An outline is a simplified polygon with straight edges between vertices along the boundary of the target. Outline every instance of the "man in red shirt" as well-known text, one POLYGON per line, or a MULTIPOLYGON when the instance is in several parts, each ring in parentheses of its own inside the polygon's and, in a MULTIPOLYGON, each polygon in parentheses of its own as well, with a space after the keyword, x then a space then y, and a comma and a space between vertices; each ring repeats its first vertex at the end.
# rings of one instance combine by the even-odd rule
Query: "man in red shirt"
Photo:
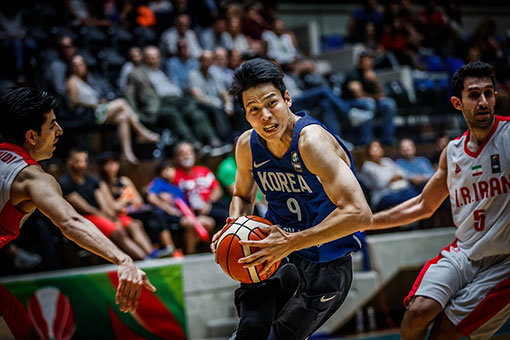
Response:
POLYGON ((212 171, 205 166, 195 166, 196 157, 192 144, 188 142, 182 142, 177 144, 174 150, 174 162, 176 167, 175 180, 175 184, 179 186, 184 193, 192 209, 201 214, 209 216, 215 220, 217 228, 223 226, 228 215, 228 203, 222 199, 223 194, 221 188, 212 171))

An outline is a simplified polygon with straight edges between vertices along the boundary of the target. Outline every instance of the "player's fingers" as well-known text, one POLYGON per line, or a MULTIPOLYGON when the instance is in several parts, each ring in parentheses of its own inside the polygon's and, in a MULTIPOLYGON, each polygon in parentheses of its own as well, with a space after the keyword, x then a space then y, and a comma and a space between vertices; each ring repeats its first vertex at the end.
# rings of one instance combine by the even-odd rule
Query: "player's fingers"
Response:
POLYGON ((259 228, 263 233, 267 235, 270 234, 271 231, 274 226, 266 226, 261 224, 261 225, 258 226, 258 230, 259 228))
POLYGON ((122 284, 122 290, 120 290, 119 295, 119 309, 123 312, 127 312, 127 307, 126 309, 127 303, 127 296, 129 293, 129 286, 130 284, 128 279, 123 279, 120 281, 122 284))
POLYGON ((122 297, 122 292, 124 288, 124 282, 123 280, 119 280, 119 282, 116 293, 115 298, 116 305, 120 303, 121 295, 122 297))
POLYGON ((268 275, 270 272, 271 268, 274 264, 277 261, 272 260, 268 260, 264 265, 259 272, 268 275))
POLYGON ((138 290, 137 288, 134 296, 132 300, 131 306, 131 312, 134 313, 138 307, 141 294, 142 289, 142 285, 138 285, 138 290))
POLYGON ((259 251, 245 257, 239 259, 238 262, 243 265, 244 268, 253 267, 251 266, 257 265, 263 262, 260 258, 264 258, 264 254, 259 251))
POLYGON ((156 288, 150 281, 145 272, 143 272, 142 277, 142 284, 144 288, 152 292, 156 292, 157 289, 156 288))
POLYGON ((243 246, 252 246, 262 248, 266 247, 268 244, 265 239, 263 239, 261 240, 254 241, 250 240, 240 240, 239 243, 243 246))
POLYGON ((133 311, 135 296, 136 298, 137 293, 141 288, 141 283, 131 282, 127 296, 126 301, 126 308, 128 312, 133 311))

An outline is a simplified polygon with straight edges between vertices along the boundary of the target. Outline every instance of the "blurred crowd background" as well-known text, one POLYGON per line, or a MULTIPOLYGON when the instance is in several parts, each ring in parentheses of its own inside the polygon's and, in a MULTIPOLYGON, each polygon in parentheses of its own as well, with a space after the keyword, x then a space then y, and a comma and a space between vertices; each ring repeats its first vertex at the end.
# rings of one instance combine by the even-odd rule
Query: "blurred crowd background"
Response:
MULTIPOLYGON (((195 0, 92 0, 40 1, 4 0, 0 2, 0 87, 33 86, 45 89, 59 100, 56 116, 65 130, 53 158, 41 164, 59 180, 66 199, 135 260, 208 252, 209 247, 194 231, 199 223, 212 234, 224 225, 237 168, 233 154, 237 137, 249 127, 237 100, 227 93, 233 72, 243 61, 257 57, 269 58, 280 65, 286 74, 285 83, 293 100, 292 111, 307 110, 343 139, 352 150, 359 179, 374 211, 387 208, 418 194, 436 169, 441 150, 466 128, 461 115, 450 106, 449 78, 465 61, 482 60, 495 66, 498 93, 497 114, 510 114, 510 40, 509 11, 504 2, 369 0, 339 4, 334 1, 308 2, 195 0), (490 6, 506 9, 507 26, 485 14, 490 6), (462 12, 481 10, 475 25, 467 26, 462 12), (343 28, 337 32, 324 26, 343 28)), ((49 220, 39 213, 34 213, 22 228, 21 237, 0 251, 0 275, 6 275, 100 264, 105 261, 65 240, 49 220)), ((390 232, 452 225, 447 201, 432 218, 390 232)), ((263 216, 266 208, 263 196, 259 195, 255 212, 263 216)), ((363 271, 371 266, 364 260, 363 271)))

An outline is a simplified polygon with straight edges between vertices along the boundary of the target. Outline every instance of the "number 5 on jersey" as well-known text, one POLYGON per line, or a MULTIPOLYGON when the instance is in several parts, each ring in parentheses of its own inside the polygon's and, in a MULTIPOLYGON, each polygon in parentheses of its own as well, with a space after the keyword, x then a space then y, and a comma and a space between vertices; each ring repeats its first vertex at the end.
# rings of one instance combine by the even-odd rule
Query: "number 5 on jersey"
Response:
POLYGON ((287 201, 287 206, 290 212, 295 214, 297 215, 297 219, 300 223, 302 220, 302 216, 300 207, 298 201, 294 198, 289 198, 287 201))
POLYGON ((474 229, 479 232, 484 230, 485 228, 485 209, 477 209, 479 210, 475 210, 473 214, 474 222, 474 229))

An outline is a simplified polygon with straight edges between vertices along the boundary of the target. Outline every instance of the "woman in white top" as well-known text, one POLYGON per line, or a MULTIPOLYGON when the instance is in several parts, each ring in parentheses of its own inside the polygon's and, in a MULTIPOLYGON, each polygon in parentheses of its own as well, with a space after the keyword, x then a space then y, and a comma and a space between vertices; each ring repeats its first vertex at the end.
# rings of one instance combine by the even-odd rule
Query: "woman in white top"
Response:
POLYGON ((389 157, 384 157, 384 151, 379 141, 374 140, 368 144, 366 149, 367 159, 361 168, 360 177, 364 185, 369 189, 371 198, 371 204, 374 210, 377 211, 391 207, 408 199, 415 196, 417 193, 415 189, 405 177, 403 170, 389 157))
POLYGON ((158 142, 160 135, 149 130, 141 123, 125 99, 120 98, 110 101, 100 98, 99 93, 88 83, 87 68, 84 59, 81 55, 76 55, 71 59, 70 74, 66 86, 71 109, 75 110, 79 114, 84 115, 85 120, 91 120, 98 124, 113 124, 117 125, 122 151, 122 156, 130 163, 135 164, 139 161, 134 154, 132 149, 131 138, 131 127, 142 140, 150 142, 158 142))

